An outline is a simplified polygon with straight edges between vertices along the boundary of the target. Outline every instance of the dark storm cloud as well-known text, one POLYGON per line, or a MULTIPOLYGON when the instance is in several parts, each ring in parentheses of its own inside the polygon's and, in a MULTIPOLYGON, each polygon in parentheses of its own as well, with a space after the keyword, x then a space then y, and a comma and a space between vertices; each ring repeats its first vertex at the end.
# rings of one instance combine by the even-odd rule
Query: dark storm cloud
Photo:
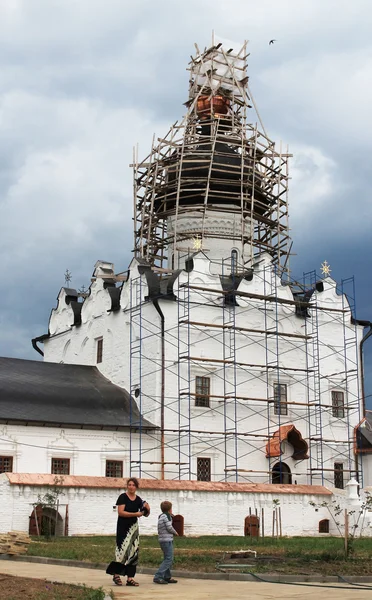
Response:
MULTIPOLYGON (((124 270, 131 257, 132 231, 132 179, 128 165, 132 160, 132 146, 139 142, 141 158, 148 154, 153 133, 164 135, 170 125, 184 114, 188 76, 185 70, 195 41, 202 47, 209 44, 212 32, 237 42, 250 39, 249 73, 251 86, 270 137, 290 144, 293 153, 290 214, 295 256, 292 261, 294 277, 319 266, 325 258, 331 263, 336 280, 356 273, 359 317, 372 320, 370 272, 372 262, 370 181, 372 74, 372 8, 368 0, 342 1, 253 0, 176 2, 172 0, 146 1, 104 0, 2 0, 0 7, 0 238, 1 266, 0 355, 34 357, 29 338, 46 332, 48 319, 67 267, 72 271, 74 286, 88 285, 96 259, 114 260, 117 270, 124 270), (274 37, 279 41, 270 47, 267 42, 274 37)), ((365 360, 372 368, 372 351, 365 360)))

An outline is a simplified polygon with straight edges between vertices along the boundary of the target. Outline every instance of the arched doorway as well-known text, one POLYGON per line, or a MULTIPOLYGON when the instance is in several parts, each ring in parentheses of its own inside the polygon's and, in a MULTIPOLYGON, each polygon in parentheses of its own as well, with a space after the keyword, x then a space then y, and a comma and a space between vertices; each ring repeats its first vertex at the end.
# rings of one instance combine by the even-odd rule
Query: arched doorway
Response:
POLYGON ((176 531, 177 531, 179 537, 184 535, 184 517, 181 515, 176 515, 173 517, 172 524, 173 526, 176 531))
POLYGON ((29 535, 38 536, 36 535, 45 536, 61 536, 66 535, 63 520, 58 511, 52 508, 41 505, 37 505, 33 511, 29 519, 29 535))
POLYGON ((272 484, 292 484, 292 476, 291 471, 287 464, 282 462, 277 462, 274 466, 272 470, 272 484))

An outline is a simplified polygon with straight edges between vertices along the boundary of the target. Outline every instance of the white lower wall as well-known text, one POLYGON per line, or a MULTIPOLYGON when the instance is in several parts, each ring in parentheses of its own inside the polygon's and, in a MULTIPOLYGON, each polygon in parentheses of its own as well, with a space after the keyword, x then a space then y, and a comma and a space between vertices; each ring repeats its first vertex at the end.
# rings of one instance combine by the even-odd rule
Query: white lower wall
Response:
MULTIPOLYGON (((0 504, 1 508, 0 513, 0 533, 6 533, 17 528, 13 526, 14 505, 14 501, 16 497, 14 491, 10 485, 6 475, 0 475, 0 504)), ((23 519, 21 531, 26 531, 26 523, 28 532, 28 522, 24 519, 23 519)))
MULTIPOLYGON (((140 496, 149 502, 152 509, 150 517, 140 519, 140 529, 143 534, 156 534, 157 518, 160 511, 160 502, 166 499, 173 503, 173 514, 181 514, 184 518, 184 527, 185 535, 244 535, 244 520, 249 514, 249 508, 254 515, 256 508, 261 518, 261 509, 264 508, 264 529, 266 537, 272 534, 272 519, 274 500, 279 500, 282 519, 282 532, 284 536, 318 536, 318 524, 321 519, 329 518, 329 514, 325 508, 321 508, 316 512, 310 504, 310 500, 320 505, 324 500, 331 501, 333 496, 302 494, 235 493, 218 491, 208 492, 204 491, 147 489, 139 492, 140 496)), ((115 535, 117 515, 115 504, 119 494, 124 490, 100 488, 64 487, 64 494, 60 498, 60 515, 65 518, 65 505, 68 504, 69 522, 69 535, 115 535)), ((10 484, 5 473, 0 478, 0 500, 2 509, 0 513, 0 533, 12 530, 29 531, 29 518, 39 494, 42 495, 47 491, 46 487, 10 484)), ((336 530, 330 522, 330 533, 337 534, 336 530)), ((370 527, 362 534, 369 535, 370 527)), ((341 502, 346 501, 346 497, 342 496, 341 502)))

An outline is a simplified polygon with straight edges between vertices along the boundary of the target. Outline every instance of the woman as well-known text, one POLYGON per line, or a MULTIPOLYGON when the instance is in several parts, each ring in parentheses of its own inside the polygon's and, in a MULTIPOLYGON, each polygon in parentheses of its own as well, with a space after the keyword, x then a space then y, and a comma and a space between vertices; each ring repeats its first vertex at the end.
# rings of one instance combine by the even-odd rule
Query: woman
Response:
POLYGON ((113 575, 113 582, 119 586, 124 585, 118 573, 127 575, 126 586, 139 586, 138 582, 134 580, 136 569, 138 563, 139 541, 139 535, 138 518, 150 515, 150 506, 136 494, 140 484, 136 478, 132 477, 127 480, 127 492, 120 495, 116 503, 118 510, 118 515, 116 539, 116 550, 115 554, 116 562, 111 563, 106 571, 113 575))

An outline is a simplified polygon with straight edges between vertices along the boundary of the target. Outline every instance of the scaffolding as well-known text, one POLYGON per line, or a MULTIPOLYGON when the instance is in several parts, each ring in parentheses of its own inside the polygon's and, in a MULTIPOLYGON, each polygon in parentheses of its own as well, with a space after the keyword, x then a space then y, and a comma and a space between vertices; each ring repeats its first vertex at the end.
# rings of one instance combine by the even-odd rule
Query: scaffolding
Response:
POLYGON ((165 138, 154 138, 150 154, 140 163, 134 154, 134 256, 151 274, 151 281, 143 274, 126 282, 132 302, 127 310, 131 326, 130 345, 130 389, 142 416, 159 427, 152 432, 142 430, 140 422, 132 423, 130 447, 131 474, 154 478, 193 479, 209 477, 216 481, 275 482, 339 485, 341 476, 357 476, 362 483, 361 463, 353 456, 354 429, 362 417, 361 381, 359 351, 361 334, 356 315, 354 278, 343 280, 332 302, 323 303, 322 294, 334 281, 310 271, 299 282, 291 279, 289 267, 291 246, 288 223, 288 151, 283 152, 268 137, 256 109, 260 129, 246 120, 252 105, 256 108, 248 83, 246 42, 238 52, 215 44, 191 58, 189 94, 185 118, 172 126, 165 138), (293 447, 292 468, 287 472, 285 442, 293 447))
POLYGON ((241 256, 251 259, 264 251, 270 252, 275 263, 283 270, 287 270, 290 247, 288 223, 288 153, 279 148, 268 138, 262 124, 261 132, 256 124, 248 123, 248 114, 253 98, 249 90, 247 71, 247 43, 239 51, 225 50, 220 43, 202 52, 198 48, 189 65, 190 75, 189 97, 186 103, 187 113, 180 123, 176 122, 164 138, 154 138, 150 154, 140 163, 135 151, 133 168, 134 178, 134 255, 143 258, 151 265, 163 268, 178 268, 181 256, 189 253, 191 239, 221 239, 221 233, 209 230, 208 216, 217 210, 232 218, 233 226, 223 232, 222 237, 240 248, 241 256), (194 215, 198 217, 191 227, 187 218, 194 215))
MULTIPOLYGON (((335 485, 335 463, 341 464, 345 480, 354 475, 362 482, 361 462, 356 465, 353 449, 355 427, 362 418, 357 326, 353 310, 354 296, 345 293, 345 283, 354 288, 354 279, 342 280, 340 287, 342 308, 326 307, 320 303, 321 289, 328 282, 312 272, 306 276, 313 283, 286 282, 285 286, 295 291, 294 300, 282 298, 277 290, 279 279, 271 269, 266 268, 256 275, 269 288, 264 295, 240 291, 232 281, 231 288, 220 289, 191 284, 190 272, 174 281, 176 299, 161 295, 158 299, 166 316, 165 337, 166 349, 165 356, 153 351, 154 344, 160 347, 161 332, 149 297, 129 310, 132 325, 137 331, 131 343, 131 393, 138 400, 142 417, 151 420, 161 407, 164 414, 157 433, 142 432, 140 422, 133 423, 131 453, 132 474, 179 479, 196 479, 198 475, 195 460, 200 455, 219 457, 211 477, 217 481, 272 482, 276 468, 282 481, 281 466, 284 456, 267 454, 267 445, 282 427, 293 425, 301 432, 308 447, 308 457, 300 456, 291 474, 292 482, 335 485), (198 375, 212 382, 207 394, 205 407, 196 407, 196 399, 199 395, 196 382, 198 375), (159 388, 162 371, 165 376, 165 394, 163 407, 159 388), (285 385, 285 397, 279 399, 274 386, 285 385), (262 324, 251 325, 254 312, 262 315, 262 324), (344 394, 342 404, 334 403, 332 392, 344 394), (327 336, 334 329, 338 332, 337 339, 328 341, 327 336), (293 332, 294 319, 302 333, 293 332), (264 469, 262 459, 266 452, 264 469)), ((136 279, 127 285, 140 287, 136 279)), ((291 441, 284 436, 279 442, 291 441)))

